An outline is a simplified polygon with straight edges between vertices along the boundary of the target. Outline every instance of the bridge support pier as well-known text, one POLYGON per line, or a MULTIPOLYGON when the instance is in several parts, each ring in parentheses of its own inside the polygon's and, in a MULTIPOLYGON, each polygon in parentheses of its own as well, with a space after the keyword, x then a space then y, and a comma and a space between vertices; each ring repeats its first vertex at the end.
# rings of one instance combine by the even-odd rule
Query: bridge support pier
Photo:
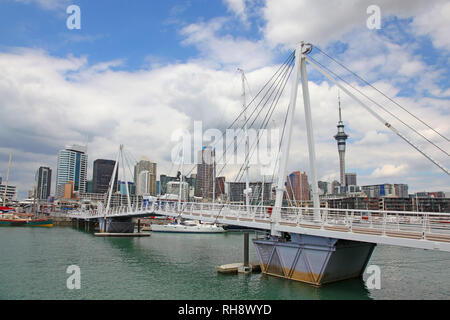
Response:
POLYGON ((249 262, 249 232, 247 231, 245 232, 244 233, 244 262, 242 266, 238 267, 238 272, 247 274, 252 272, 252 267, 249 262))
POLYGON ((115 233, 134 233, 134 227, 135 223, 134 223, 132 218, 130 217, 119 217, 115 218, 106 218, 106 222, 104 218, 99 218, 99 226, 100 232, 115 233))
POLYGON ((376 244, 315 236, 296 234, 290 234, 290 240, 279 237, 271 237, 267 239, 255 239, 253 240, 260 263, 262 272, 267 274, 299 281, 308 283, 319 286, 324 284, 362 276, 365 270, 376 244))

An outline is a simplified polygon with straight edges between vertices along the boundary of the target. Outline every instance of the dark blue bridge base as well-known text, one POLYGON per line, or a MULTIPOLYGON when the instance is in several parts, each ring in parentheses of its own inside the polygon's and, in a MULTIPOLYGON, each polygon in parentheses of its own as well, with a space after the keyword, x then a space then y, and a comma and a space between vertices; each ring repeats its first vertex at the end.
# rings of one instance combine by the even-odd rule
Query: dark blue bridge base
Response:
POLYGON ((290 234, 283 237, 271 237, 264 239, 255 239, 253 240, 263 273, 308 283, 319 286, 324 284, 362 276, 376 245, 371 243, 353 241, 306 235, 294 234, 290 234))
POLYGON ((114 233, 134 233, 135 225, 135 224, 132 217, 127 217, 123 218, 106 218, 106 229, 105 226, 105 219, 100 217, 99 222, 99 231, 101 232, 114 233))

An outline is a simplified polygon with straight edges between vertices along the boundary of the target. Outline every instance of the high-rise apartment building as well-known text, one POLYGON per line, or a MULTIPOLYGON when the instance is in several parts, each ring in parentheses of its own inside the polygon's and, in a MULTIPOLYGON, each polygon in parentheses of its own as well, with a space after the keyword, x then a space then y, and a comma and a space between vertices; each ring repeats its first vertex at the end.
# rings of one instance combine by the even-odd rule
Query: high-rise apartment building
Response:
POLYGON ((309 196, 309 189, 308 178, 305 172, 296 171, 293 172, 287 177, 286 188, 288 198, 292 201, 309 201, 310 197, 309 196))
POLYGON ((51 168, 47 167, 40 167, 37 171, 35 177, 35 187, 36 199, 42 200, 46 200, 50 197, 51 185, 52 176, 52 172, 51 168))
POLYGON ((149 195, 156 196, 157 194, 156 182, 157 170, 157 164, 144 157, 135 165, 134 174, 135 181, 136 187, 136 191, 137 195, 149 195), (147 171, 147 172, 141 175, 142 171, 147 171))
MULTIPOLYGON (((264 182, 264 186, 262 182, 250 182, 249 185, 252 190, 252 192, 249 197, 249 203, 252 205, 260 205, 263 201, 266 205, 268 203, 272 200, 272 193, 271 195, 272 187, 272 182, 264 182)), ((226 184, 228 188, 227 192, 228 194, 228 200, 231 202, 236 202, 240 203, 245 204, 245 195, 244 191, 246 188, 246 182, 227 182, 226 184)))
POLYGON ((205 199, 212 199, 215 190, 215 196, 218 196, 217 185, 214 191, 216 170, 215 157, 215 151, 210 147, 204 147, 198 154, 198 158, 201 163, 197 164, 197 173, 195 193, 195 197, 201 197, 205 199))
MULTIPOLYGON (((107 193, 109 186, 114 169, 116 161, 112 160, 98 159, 94 161, 93 171, 92 190, 93 193, 107 193)), ((117 168, 114 181, 115 181, 114 186, 113 192, 116 192, 118 189, 118 174, 119 168, 117 168)))
POLYGON ((64 197, 64 187, 67 182, 72 181, 73 183, 73 192, 85 192, 87 172, 87 162, 88 158, 87 153, 87 146, 73 145, 72 146, 68 146, 64 149, 59 151, 58 155, 57 164, 56 187, 56 197, 60 198, 64 197))

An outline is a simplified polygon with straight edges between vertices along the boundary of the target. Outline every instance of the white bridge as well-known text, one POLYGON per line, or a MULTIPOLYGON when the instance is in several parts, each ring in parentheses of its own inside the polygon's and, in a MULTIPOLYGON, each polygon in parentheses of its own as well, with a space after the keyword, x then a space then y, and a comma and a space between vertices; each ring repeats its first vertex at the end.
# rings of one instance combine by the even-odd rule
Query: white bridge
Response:
MULTIPOLYGON (((111 230, 124 226, 134 232, 132 218, 159 215, 229 225, 233 225, 266 231, 267 237, 253 240, 263 273, 318 285, 361 276, 370 258, 376 244, 383 244, 450 252, 450 213, 443 213, 321 208, 318 186, 314 137, 306 66, 307 62, 365 109, 383 124, 450 177, 450 171, 393 126, 338 81, 308 54, 312 51, 312 46, 302 42, 287 59, 286 68, 282 67, 276 73, 283 81, 274 80, 279 86, 274 97, 280 96, 293 70, 291 97, 284 124, 282 141, 279 146, 279 156, 275 199, 273 207, 250 205, 248 193, 249 187, 249 161, 250 151, 247 130, 247 124, 261 103, 257 104, 248 118, 246 113, 254 100, 248 105, 245 100, 244 77, 243 75, 243 111, 233 123, 243 116, 245 121, 243 127, 245 134, 245 161, 241 168, 246 172, 246 197, 244 206, 226 203, 194 202, 182 202, 183 167, 181 164, 179 201, 157 200, 137 202, 134 206, 131 205, 128 187, 126 189, 128 202, 127 206, 111 207, 111 197, 120 158, 125 173, 123 149, 121 144, 111 179, 106 207, 98 205, 97 209, 90 211, 84 209, 67 215, 72 218, 88 221, 98 219, 106 233, 109 225, 111 230), (311 178, 313 207, 283 206, 283 200, 286 189, 286 178, 299 81, 301 77, 307 136, 310 171, 311 178)), ((260 126, 265 128, 278 101, 275 97, 267 109, 266 115, 260 126)), ((214 187, 215 173, 213 179, 213 199, 215 199, 214 187)), ((428 139, 433 145, 448 154, 441 148, 428 139)), ((186 150, 182 150, 182 165, 186 150)), ((260 112, 251 121, 252 126, 260 112)), ((267 92, 261 99, 266 100, 267 92)), ((268 99, 263 106, 268 104, 268 99)))
POLYGON ((221 224, 242 226, 256 229, 318 236, 372 243, 394 245, 450 252, 450 213, 440 213, 400 211, 356 210, 324 208, 320 208, 320 218, 316 220, 314 215, 315 209, 304 207, 282 207, 280 218, 276 220, 272 213, 273 207, 263 206, 240 205, 211 203, 181 203, 170 201, 160 201, 151 203, 140 203, 132 208, 125 206, 93 211, 75 211, 67 215, 72 218, 87 220, 102 218, 139 217, 158 215, 203 221, 221 224))

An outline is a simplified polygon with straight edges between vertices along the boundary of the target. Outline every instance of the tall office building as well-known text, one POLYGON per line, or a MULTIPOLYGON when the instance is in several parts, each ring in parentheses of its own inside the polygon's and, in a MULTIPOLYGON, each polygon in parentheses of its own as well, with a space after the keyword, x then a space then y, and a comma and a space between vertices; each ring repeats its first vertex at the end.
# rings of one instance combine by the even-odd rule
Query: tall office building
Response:
POLYGON ((292 201, 309 201, 309 189, 308 178, 305 172, 296 171, 293 172, 287 177, 286 188, 288 198, 292 201))
POLYGON ((64 197, 64 187, 67 182, 72 181, 73 183, 73 192, 85 192, 86 189, 87 163, 88 158, 87 153, 87 146, 73 145, 72 146, 68 146, 64 149, 59 151, 58 155, 57 164, 56 187, 56 197, 60 198, 64 197))
POLYGON ((47 201, 46 200, 50 197, 51 185, 52 176, 52 172, 51 168, 47 167, 40 167, 37 171, 35 177, 35 185, 36 199, 43 200, 47 201))
POLYGON ((136 191, 137 195, 149 195, 156 196, 157 194, 156 182, 157 170, 157 164, 144 157, 135 165, 134 174, 135 181, 136 187, 136 191), (141 175, 142 171, 147 171, 147 173, 141 175))
MULTIPOLYGON (((107 193, 111 179, 114 169, 116 161, 112 160, 98 159, 94 161, 93 171, 92 190, 93 193, 107 193)), ((117 168, 115 176, 115 180, 113 192, 116 192, 118 189, 118 174, 119 168, 117 168)))
MULTIPOLYGON (((269 203, 272 199, 272 193, 271 195, 272 187, 272 182, 265 182, 264 184, 261 182, 250 182, 249 185, 252 190, 252 192, 249 198, 250 205, 258 205, 264 202, 265 204, 269 203)), ((237 202, 245 205, 245 195, 244 191, 246 188, 246 182, 227 182, 226 184, 228 188, 228 200, 231 202, 237 202)))
MULTIPOLYGON (((203 149, 198 152, 198 158, 201 163, 197 164, 197 173, 195 193, 195 197, 201 197, 207 199, 212 199, 214 191, 213 192, 215 182, 214 181, 216 173, 215 155, 215 151, 210 147, 203 147, 203 149)), ((216 185, 215 195, 218 196, 217 187, 216 185)))
POLYGON ((357 177, 356 173, 345 173, 345 186, 356 186, 357 184, 357 177))
POLYGON ((338 147, 339 158, 340 164, 340 182, 341 186, 345 186, 345 160, 346 140, 348 139, 348 135, 344 132, 344 126, 341 115, 341 111, 340 98, 339 96, 339 103, 338 101, 339 109, 339 121, 337 126, 338 130, 338 133, 333 137, 336 139, 338 147))

